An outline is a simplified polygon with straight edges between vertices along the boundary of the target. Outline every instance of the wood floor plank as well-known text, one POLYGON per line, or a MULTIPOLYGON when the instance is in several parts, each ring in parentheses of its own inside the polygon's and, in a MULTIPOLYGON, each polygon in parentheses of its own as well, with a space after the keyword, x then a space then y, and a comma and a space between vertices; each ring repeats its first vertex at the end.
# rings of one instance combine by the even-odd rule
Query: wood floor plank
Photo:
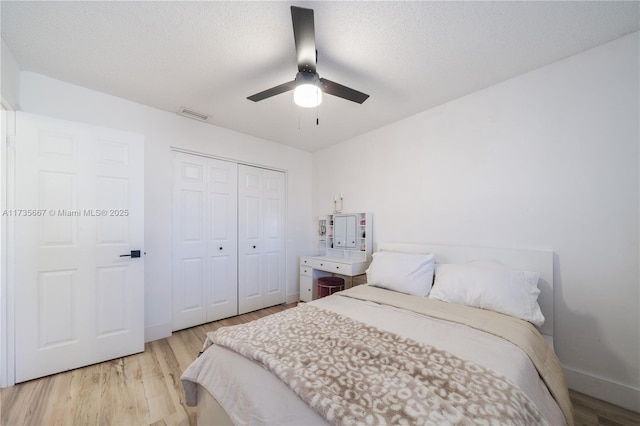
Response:
POLYGON ((182 384, 180 377, 183 370, 180 366, 172 349, 167 338, 158 342, 159 352, 163 355, 159 357, 159 363, 163 371, 169 393, 177 413, 173 416, 175 421, 183 422, 188 421, 191 416, 195 424, 195 410, 191 407, 187 407, 182 384))
POLYGON ((592 425, 613 426, 640 426, 640 414, 588 396, 574 390, 570 390, 570 395, 574 409, 574 416, 576 419, 576 425, 583 425, 588 426, 592 425))
POLYGON ((47 395, 51 394, 52 382, 52 375, 39 380, 35 381, 33 391, 30 397, 30 402, 29 400, 30 407, 28 412, 24 418, 24 424, 42 424, 47 410, 47 406, 50 402, 47 395))
POLYGON ((2 425, 14 425, 25 424, 25 418, 28 414, 31 408, 30 403, 34 388, 36 387, 37 381, 29 381, 17 386, 8 388, 0 389, 0 402, 2 406, 2 411, 0 420, 2 425))
POLYGON ((148 420, 149 424, 157 422, 173 414, 175 410, 165 382, 163 373, 158 360, 157 346, 157 342, 150 342, 145 347, 145 351, 141 356, 139 360, 141 366, 145 398, 147 401, 149 415, 148 420))
POLYGON ((145 396, 142 368, 140 361, 142 357, 142 354, 138 354, 134 356, 128 357, 124 367, 124 373, 126 380, 126 386, 130 388, 133 396, 136 413, 136 416, 138 424, 149 425, 149 409, 147 400, 145 396))
POLYGON ((61 426, 71 424, 75 416, 76 406, 70 403, 72 398, 71 392, 73 372, 69 371, 51 376, 53 385, 51 390, 52 394, 57 395, 56 400, 61 402, 59 403, 54 403, 48 402, 44 418, 50 419, 50 425, 55 426, 61 426))
MULTIPOLYGON (((196 408, 186 406, 179 376, 198 354, 207 333, 220 327, 244 323, 292 307, 292 305, 274 307, 176 332, 168 338, 146 344, 142 353, 27 382, 8 388, 0 389, 0 422, 1 426, 46 425, 128 425, 187 426, 196 424, 196 408)), ((574 406, 575 422, 577 426, 640 426, 640 414, 623 409, 574 391, 569 391, 574 406)))
POLYGON ((131 356, 110 361, 101 364, 102 368, 101 381, 100 408, 99 425, 122 424, 141 424, 137 416, 136 398, 133 393, 133 388, 129 386, 129 383, 125 374, 125 363, 129 362, 131 356))
POLYGON ((97 424, 100 412, 100 394, 101 374, 102 368, 101 364, 97 364, 77 369, 72 371, 72 382, 70 394, 71 398, 69 403, 75 405, 76 409, 73 424, 82 425, 97 424))
POLYGON ((194 361, 202 347, 202 343, 196 343, 199 342, 204 342, 206 334, 200 327, 194 327, 189 329, 183 330, 178 333, 174 333, 173 335, 166 339, 178 363, 179 368, 183 371, 194 361))

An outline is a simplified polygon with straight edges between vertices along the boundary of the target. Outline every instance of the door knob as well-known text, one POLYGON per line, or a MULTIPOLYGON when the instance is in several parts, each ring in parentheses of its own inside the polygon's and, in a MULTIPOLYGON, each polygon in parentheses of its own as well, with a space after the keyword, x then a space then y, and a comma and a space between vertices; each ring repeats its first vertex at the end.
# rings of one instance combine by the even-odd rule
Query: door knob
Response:
POLYGON ((120 255, 120 257, 124 257, 139 258, 141 257, 141 251, 139 250, 133 250, 129 253, 131 254, 120 255))

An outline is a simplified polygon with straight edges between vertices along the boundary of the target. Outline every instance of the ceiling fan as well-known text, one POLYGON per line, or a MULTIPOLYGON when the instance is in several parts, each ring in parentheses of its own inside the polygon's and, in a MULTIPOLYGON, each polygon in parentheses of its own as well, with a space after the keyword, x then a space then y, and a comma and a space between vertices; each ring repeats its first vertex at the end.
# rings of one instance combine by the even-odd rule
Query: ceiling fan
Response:
POLYGON ((303 107, 314 107, 322 103, 322 92, 361 104, 367 99, 369 95, 320 77, 316 71, 317 53, 315 44, 314 11, 309 9, 291 6, 291 11, 298 69, 295 80, 284 83, 248 97, 247 99, 257 102, 294 89, 294 102, 303 107))

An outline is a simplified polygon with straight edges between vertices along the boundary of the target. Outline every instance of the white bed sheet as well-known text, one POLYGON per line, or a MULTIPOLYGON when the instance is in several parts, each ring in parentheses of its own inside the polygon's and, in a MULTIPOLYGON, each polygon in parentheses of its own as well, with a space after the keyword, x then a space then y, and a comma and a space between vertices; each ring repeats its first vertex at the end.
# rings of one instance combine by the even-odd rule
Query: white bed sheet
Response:
MULTIPOLYGON (((426 317, 406 310, 341 296, 337 294, 311 302, 315 305, 393 333, 431 345, 490 368, 506 377, 526 393, 539 409, 546 421, 552 425, 565 424, 564 416, 526 354, 513 344, 501 338, 463 325, 426 317)), ((215 378, 215 382, 201 383, 221 405, 235 424, 259 424, 308 425, 327 424, 324 420, 277 378, 253 362, 227 349, 215 345, 203 353, 203 369, 207 369, 206 376, 215 378)))

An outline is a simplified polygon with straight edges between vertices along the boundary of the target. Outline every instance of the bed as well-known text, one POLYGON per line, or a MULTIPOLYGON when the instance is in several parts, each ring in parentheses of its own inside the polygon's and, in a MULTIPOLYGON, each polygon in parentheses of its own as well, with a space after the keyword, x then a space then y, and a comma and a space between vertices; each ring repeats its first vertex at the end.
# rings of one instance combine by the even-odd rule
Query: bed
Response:
POLYGON ((291 425, 342 424, 573 424, 572 409, 560 364, 553 351, 553 255, 552 251, 466 247, 424 244, 380 243, 367 274, 367 283, 241 326, 226 327, 208 335, 201 355, 185 371, 182 378, 187 404, 198 406, 198 424, 287 424, 291 425), (492 289, 503 279, 509 281, 522 278, 536 289, 521 293, 509 293, 506 301, 477 294, 483 286, 492 289), (520 297, 535 302, 530 312, 496 312, 512 302, 520 297), (474 285, 465 287, 470 278, 474 285))

